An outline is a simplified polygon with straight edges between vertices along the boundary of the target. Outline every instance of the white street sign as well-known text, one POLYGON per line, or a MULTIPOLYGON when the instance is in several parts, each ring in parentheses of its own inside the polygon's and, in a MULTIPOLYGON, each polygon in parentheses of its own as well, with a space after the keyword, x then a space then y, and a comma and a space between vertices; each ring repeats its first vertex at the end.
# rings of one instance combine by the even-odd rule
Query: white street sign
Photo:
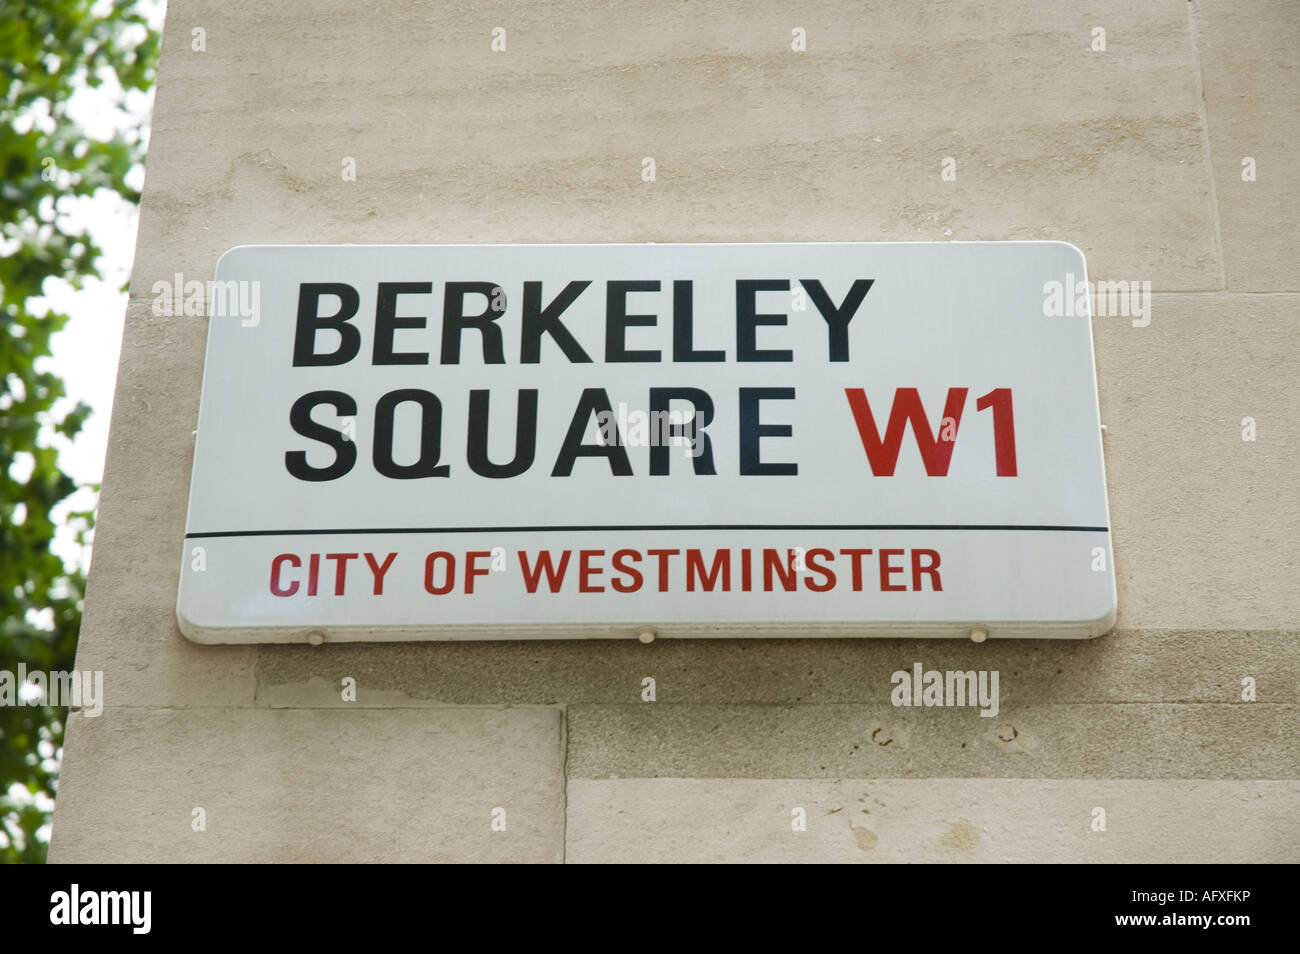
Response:
POLYGON ((203 643, 667 636, 894 636, 1087 637, 1113 626, 1116 602, 1090 322, 1082 252, 1063 242, 1010 243, 450 246, 241 246, 224 254, 206 291, 211 313, 178 607, 181 630, 203 643))

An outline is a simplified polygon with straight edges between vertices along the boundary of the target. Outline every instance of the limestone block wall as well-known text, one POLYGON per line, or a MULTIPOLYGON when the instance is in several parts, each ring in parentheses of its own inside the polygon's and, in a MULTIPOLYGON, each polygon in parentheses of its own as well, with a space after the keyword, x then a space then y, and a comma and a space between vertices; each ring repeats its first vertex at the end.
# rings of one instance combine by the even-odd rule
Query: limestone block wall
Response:
POLYGON ((966 0, 720 4, 575 0, 548 2, 170 0, 140 227, 78 667, 105 672, 103 715, 70 719, 50 860, 631 861, 644 860, 1269 861, 1300 860, 1300 505, 1297 358, 1300 4, 1286 0, 966 0), (1003 240, 1060 238, 1085 250, 1092 279, 1152 282, 1151 322, 1097 316, 1094 329, 1119 592, 1118 628, 1095 641, 760 640, 201 647, 182 638, 174 614, 207 320, 153 315, 155 282, 210 277, 219 255, 239 243, 374 243, 1003 240), (1000 711, 894 708, 889 674, 918 662, 931 669, 999 669, 1000 711), (342 678, 357 680, 357 702, 340 699, 342 678), (656 679, 656 702, 642 701, 644 677, 656 679), (656 181, 641 178, 645 156, 656 159, 656 181))

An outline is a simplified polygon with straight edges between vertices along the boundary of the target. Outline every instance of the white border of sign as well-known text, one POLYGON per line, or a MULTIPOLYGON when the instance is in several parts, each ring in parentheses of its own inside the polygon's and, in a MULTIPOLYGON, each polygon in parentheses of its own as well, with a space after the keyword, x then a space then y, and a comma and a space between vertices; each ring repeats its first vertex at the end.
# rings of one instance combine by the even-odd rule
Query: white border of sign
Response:
MULTIPOLYGON (((1101 491, 1106 517, 1105 526, 1091 530, 1095 545, 1104 547, 1110 596, 1105 611, 1094 620, 1019 622, 994 619, 782 622, 705 620, 689 622, 644 617, 613 621, 499 621, 486 624, 451 624, 362 626, 321 624, 294 625, 216 626, 197 623, 187 611, 190 544, 193 538, 219 535, 190 531, 196 507, 192 487, 185 551, 177 600, 177 616, 181 632, 192 641, 211 644, 312 643, 327 641, 418 641, 581 638, 644 638, 648 632, 658 637, 717 638, 754 637, 906 637, 967 638, 983 632, 990 638, 1091 638, 1109 631, 1115 623, 1117 603, 1108 503, 1097 397, 1095 357, 1090 361, 1092 406, 1098 417, 1097 456, 1102 468, 1101 491)), ((601 245, 567 243, 543 246, 514 244, 450 245, 362 245, 236 246, 222 256, 215 271, 220 281, 223 262, 234 253, 263 249, 483 249, 648 249, 670 247, 682 249, 769 249, 780 243, 612 243, 601 245)), ((1081 280, 1087 282, 1086 260, 1081 250, 1069 243, 1054 241, 1019 241, 1015 242, 797 243, 797 247, 862 245, 915 246, 1026 246, 1045 245, 1066 246, 1078 256, 1081 280)), ((206 351, 204 381, 200 402, 200 423, 210 400, 210 365, 215 343, 210 332, 206 351)), ((547 537, 560 537, 555 546, 568 546, 566 531, 552 531, 547 537)), ((1087 318, 1089 355, 1094 355, 1090 306, 1087 318)), ((355 546, 365 546, 369 536, 357 536, 355 546)))

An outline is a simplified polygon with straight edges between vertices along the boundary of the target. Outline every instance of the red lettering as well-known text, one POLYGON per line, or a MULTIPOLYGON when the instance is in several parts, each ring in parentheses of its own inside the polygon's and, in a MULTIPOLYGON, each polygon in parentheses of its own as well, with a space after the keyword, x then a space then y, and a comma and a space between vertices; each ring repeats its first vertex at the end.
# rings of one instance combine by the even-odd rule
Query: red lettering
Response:
POLYGON ((525 551, 517 551, 523 574, 527 593, 535 593, 542 573, 546 574, 548 586, 552 593, 558 592, 563 580, 570 557, 570 550, 562 551, 558 569, 552 563, 550 551, 546 550, 539 552, 535 567, 529 567, 525 551))
POLYGON ((375 560, 373 554, 366 552, 365 557, 374 578, 373 595, 382 595, 384 577, 391 566, 397 554, 390 552, 382 565, 378 565, 375 560))
POLYGON ((476 565, 478 558, 491 558, 491 551, 468 551, 466 555, 466 569, 465 592, 471 595, 474 591, 474 580, 476 576, 487 576, 490 572, 490 568, 479 569, 476 565))
POLYGON ((852 560, 852 584, 854 592, 861 592, 863 588, 862 558, 873 553, 873 549, 842 549, 838 552, 842 555, 851 556, 852 560))
POLYGON ((820 565, 814 561, 815 556, 825 560, 834 560, 834 554, 829 549, 821 548, 816 548, 806 551, 804 563, 807 569, 822 576, 824 582, 816 584, 811 576, 805 577, 805 582, 808 588, 816 592, 825 592, 834 588, 836 580, 834 573, 829 567, 820 565))
POLYGON ((674 549, 670 550, 656 549, 648 549, 646 555, 658 557, 659 582, 658 588, 659 592, 668 592, 668 557, 679 554, 680 550, 674 549))
POLYGON ((880 549, 879 556, 880 588, 882 592, 895 591, 906 591, 907 587, 905 583, 893 586, 889 581, 890 577, 896 573, 906 572, 903 566, 893 566, 890 562, 890 557, 904 554, 904 549, 880 549))
POLYGON ((270 590, 273 595, 280 597, 288 597, 294 595, 299 588, 299 581, 294 581, 286 588, 281 588, 280 581, 281 565, 286 562, 296 568, 301 566, 301 562, 295 554, 280 554, 273 559, 271 567, 270 590))
POLYGON ((436 551, 429 554, 426 559, 424 583, 426 590, 432 595, 443 595, 451 591, 455 583, 455 559, 453 555, 445 551, 436 551), (445 561, 447 566, 445 572, 444 583, 440 585, 434 585, 434 565, 440 561, 445 561))
POLYGON ((711 570, 706 574, 702 550, 689 548, 686 552, 687 582, 687 592, 695 592, 697 578, 701 581, 704 591, 713 592, 720 576, 723 593, 730 591, 730 550, 716 550, 711 570))
POLYGON ((928 476, 946 476, 955 443, 955 434, 960 421, 968 388, 949 388, 943 416, 953 420, 954 440, 940 440, 931 429, 917 388, 896 388, 884 439, 880 439, 864 388, 845 390, 873 475, 893 477, 907 423, 910 422, 928 476))
POLYGON ((939 575, 940 556, 937 551, 928 549, 912 550, 912 589, 919 592, 922 588, 921 581, 922 574, 930 575, 932 591, 943 591, 939 575), (922 566, 921 560, 923 556, 929 559, 928 565, 922 566))
POLYGON ((612 585, 615 590, 622 593, 627 593, 639 591, 643 584, 643 575, 637 568, 626 565, 629 559, 640 562, 641 556, 638 551, 630 549, 620 549, 614 553, 612 560, 614 568, 630 577, 633 582, 625 583, 619 579, 612 580, 612 585))
POLYGON ((590 566, 591 557, 604 556, 605 550, 580 550, 579 577, 579 592, 586 593, 597 593, 606 591, 603 585, 595 585, 590 582, 592 576, 600 576, 604 569, 590 566))
POLYGON ((769 592, 773 590, 773 570, 780 577, 784 591, 792 591, 796 589, 796 575, 790 562, 790 555, 784 554, 779 550, 764 548, 763 557, 764 590, 769 592))
POLYGON ((993 417, 997 476, 1017 476, 1017 465, 1011 388, 998 388, 977 399, 977 412, 992 407, 993 417))
POLYGON ((326 559, 332 559, 336 562, 335 585, 335 595, 343 595, 345 590, 346 566, 349 560, 358 558, 359 554, 355 553, 344 554, 340 553, 331 553, 326 555, 326 559))

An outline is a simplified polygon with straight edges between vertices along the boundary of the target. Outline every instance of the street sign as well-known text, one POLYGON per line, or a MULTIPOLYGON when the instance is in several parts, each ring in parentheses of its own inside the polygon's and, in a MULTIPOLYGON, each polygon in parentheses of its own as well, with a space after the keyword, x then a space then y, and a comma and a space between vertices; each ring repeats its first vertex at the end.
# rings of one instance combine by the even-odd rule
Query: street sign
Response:
POLYGON ((204 293, 211 314, 177 612, 182 633, 202 643, 528 638, 805 636, 1092 637, 1113 626, 1116 602, 1089 311, 1085 302, 1062 315, 1059 291, 1087 277, 1082 252, 1063 242, 996 243, 373 246, 242 246, 225 253, 204 293))

